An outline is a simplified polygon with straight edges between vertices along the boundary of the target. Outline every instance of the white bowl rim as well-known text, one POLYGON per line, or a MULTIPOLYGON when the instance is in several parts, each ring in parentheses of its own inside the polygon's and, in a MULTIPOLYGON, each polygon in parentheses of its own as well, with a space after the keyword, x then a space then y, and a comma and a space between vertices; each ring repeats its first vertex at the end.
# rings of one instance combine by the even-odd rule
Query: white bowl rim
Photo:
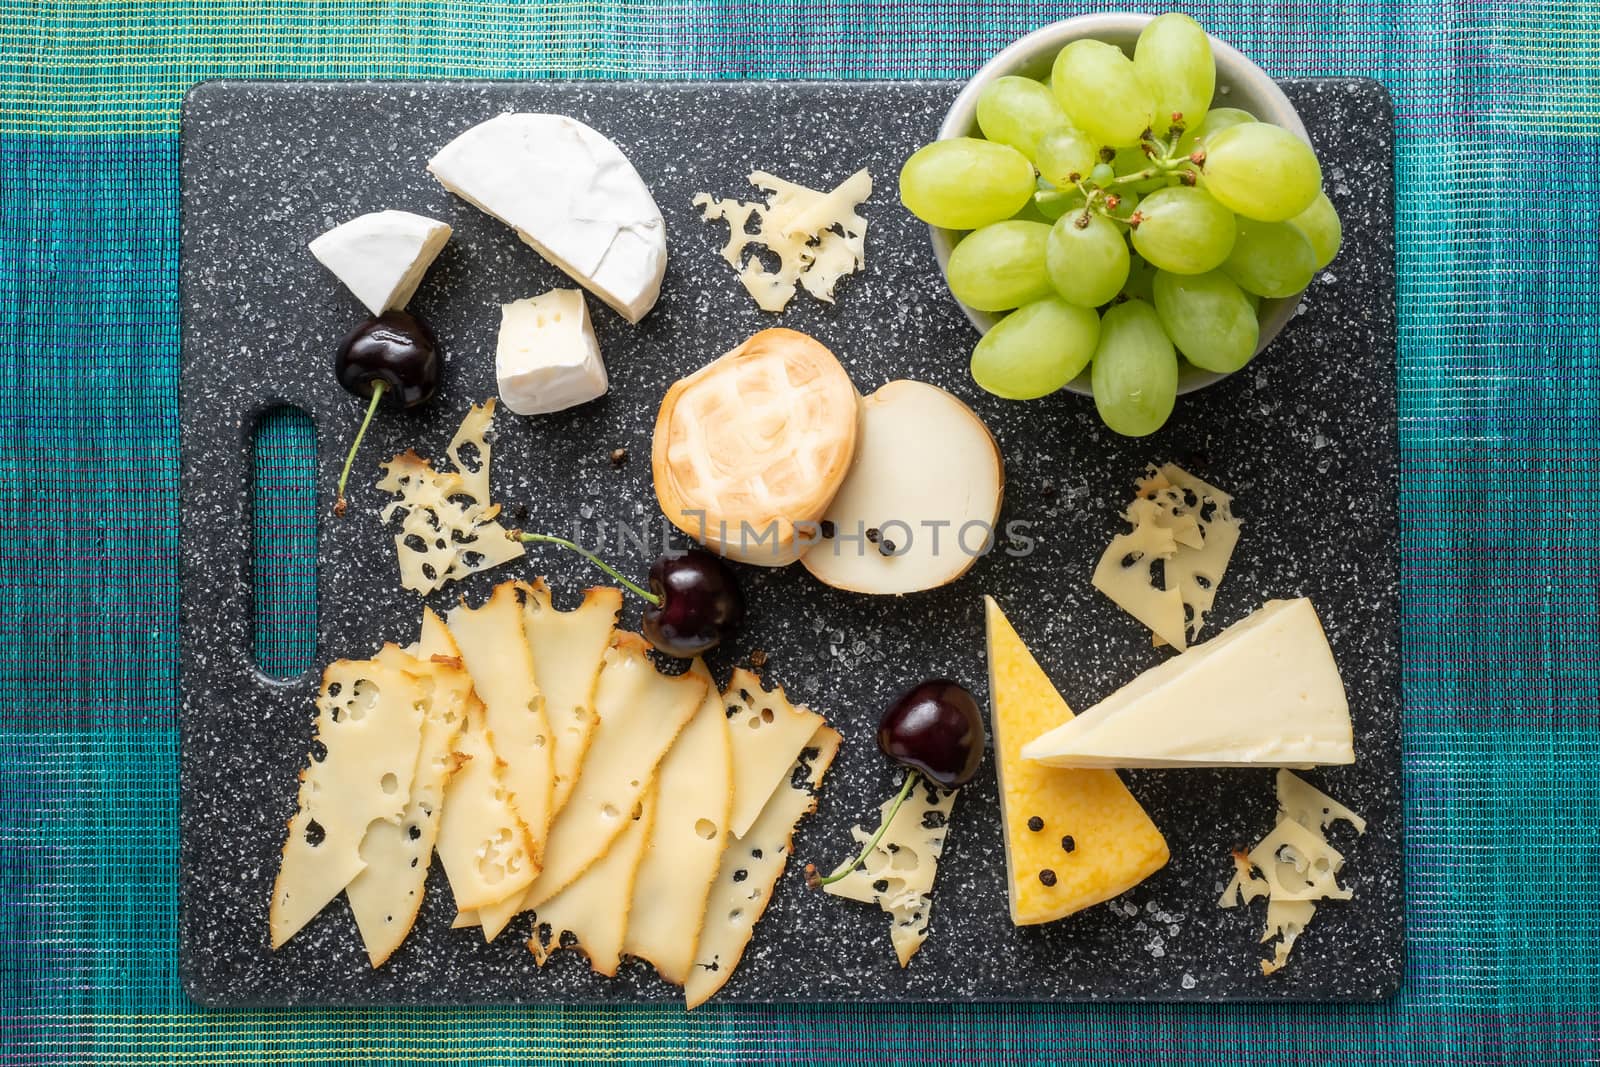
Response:
MULTIPOLYGON (((951 105, 937 132, 938 141, 969 135, 975 122, 976 98, 988 82, 1009 74, 1045 53, 1057 51, 1074 40, 1112 35, 1136 35, 1157 16, 1133 12, 1105 12, 1076 15, 1035 29, 994 54, 971 77, 951 105)), ((1208 32, 1220 75, 1225 65, 1229 70, 1242 71, 1251 83, 1251 91, 1267 98, 1275 112, 1268 120, 1289 130, 1310 144, 1310 138, 1298 113, 1279 85, 1245 54, 1208 32)), ((1300 295, 1270 303, 1274 305, 1266 316, 1256 354, 1263 352, 1293 317, 1301 300, 1300 295)), ((1177 389, 1180 395, 1197 391, 1230 376, 1189 366, 1177 389)), ((935 254, 942 273, 959 232, 928 226, 935 254)), ((957 300, 958 305, 981 337, 1002 315, 977 311, 957 300)), ((1081 395, 1092 396, 1087 370, 1064 388, 1081 395)))

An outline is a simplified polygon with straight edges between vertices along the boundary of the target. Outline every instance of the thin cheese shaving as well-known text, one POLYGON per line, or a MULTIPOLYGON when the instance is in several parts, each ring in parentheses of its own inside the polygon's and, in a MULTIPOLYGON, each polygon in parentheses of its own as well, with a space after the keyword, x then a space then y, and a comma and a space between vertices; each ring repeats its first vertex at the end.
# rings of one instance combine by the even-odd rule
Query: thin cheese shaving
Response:
POLYGON ((818 299, 831 302, 839 279, 864 267, 866 222, 856 209, 872 192, 871 176, 863 168, 826 194, 782 179, 760 170, 749 175, 751 184, 768 193, 767 204, 715 198, 706 193, 696 193, 692 202, 706 221, 723 220, 729 224, 729 238, 721 251, 723 258, 738 271, 741 282, 764 311, 781 312, 795 293, 797 282, 818 299), (761 246, 778 258, 778 270, 768 270, 757 253, 745 254, 750 246, 761 246), (759 223, 754 233, 749 229, 752 218, 759 223))
POLYGON ((446 451, 455 471, 440 473, 412 449, 383 464, 384 474, 376 487, 398 497, 381 512, 384 523, 399 522, 394 537, 403 587, 426 595, 452 581, 525 555, 523 544, 507 539, 505 527, 497 521, 501 506, 490 501, 489 484, 491 426, 495 400, 472 407, 446 451))

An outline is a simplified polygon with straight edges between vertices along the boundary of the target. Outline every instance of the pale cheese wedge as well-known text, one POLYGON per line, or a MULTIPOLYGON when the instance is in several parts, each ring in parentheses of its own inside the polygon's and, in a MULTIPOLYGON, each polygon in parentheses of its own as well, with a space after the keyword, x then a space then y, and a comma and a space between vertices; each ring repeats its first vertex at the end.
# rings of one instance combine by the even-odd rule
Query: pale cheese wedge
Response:
POLYGON ((708 901, 694 965, 685 984, 685 1004, 691 1010, 709 999, 727 983, 741 960, 791 856, 794 835, 801 819, 816 810, 817 792, 842 743, 839 733, 824 724, 813 733, 742 839, 731 843, 724 853, 708 901))
POLYGON ((287 942, 358 876, 365 866, 360 849, 370 826, 378 820, 399 821, 407 804, 421 740, 426 681, 405 670, 379 662, 339 660, 326 668, 317 705, 315 744, 307 767, 301 772, 297 811, 288 824, 288 832, 269 907, 270 942, 275 950, 287 942))
POLYGON ((985 597, 991 716, 1000 793, 1010 915, 1018 926, 1051 922, 1122 894, 1167 864, 1170 852, 1159 830, 1113 770, 1062 770, 1022 759, 1023 741, 1049 725, 1072 719, 1071 711, 994 600, 985 597))
MULTIPOLYGON (((911 791, 862 865, 841 879, 823 886, 828 894, 876 905, 891 916, 891 943, 903 968, 927 939, 932 912, 933 886, 948 831, 948 823, 958 790, 946 790, 923 778, 911 791)), ((851 831, 855 844, 851 854, 871 841, 877 826, 856 826, 851 831)), ((892 797, 880 807, 880 820, 887 816, 894 802, 892 797)))
POLYGON ((559 814, 573 791, 596 724, 595 689, 623 602, 620 589, 601 587, 586 589, 582 605, 571 611, 556 610, 543 578, 517 586, 523 626, 554 739, 552 816, 559 814))
POLYGON ((637 323, 657 301, 668 257, 664 221, 645 183, 615 143, 575 118, 553 114, 506 112, 462 132, 431 159, 427 170, 448 190, 516 230, 526 244, 633 323, 637 323))
POLYGON ((539 869, 549 825, 553 789, 552 732, 544 710, 544 702, 535 678, 533 659, 526 640, 514 582, 498 584, 482 608, 457 607, 448 615, 448 628, 471 675, 475 692, 486 708, 486 723, 496 754, 506 765, 505 779, 515 809, 529 832, 532 863, 539 869))
POLYGON ((360 848, 366 867, 346 888, 346 894, 373 967, 381 966, 407 937, 422 903, 448 780, 463 761, 454 750, 472 692, 470 680, 450 644, 443 624, 430 609, 424 617, 422 641, 407 654, 390 645, 381 652, 377 661, 419 675, 430 690, 425 702, 421 739, 409 797, 399 822, 377 821, 370 826, 360 848))
POLYGON ((636 876, 657 814, 655 789, 645 791, 604 856, 558 894, 538 906, 534 914, 534 933, 527 945, 541 967, 555 950, 568 946, 584 953, 594 971, 610 978, 616 974, 624 946, 636 876), (570 935, 570 945, 563 942, 570 935))
POLYGON ((451 237, 451 227, 430 218, 400 210, 385 210, 361 215, 327 231, 307 245, 313 256, 326 267, 376 316, 392 309, 403 309, 413 296, 427 270, 451 237))
POLYGON ((1022 749, 1023 758, 1058 767, 1125 767, 1136 768, 1252 766, 1299 767, 1354 762, 1352 729, 1345 689, 1312 602, 1303 598, 1271 602, 1218 636, 1152 668, 1095 707, 1029 741, 1022 749))
POLYGON ((743 838, 796 759, 824 723, 823 717, 807 708, 790 704, 782 688, 764 689, 758 676, 742 668, 735 670, 723 695, 733 756, 734 776, 734 803, 731 826, 734 837, 743 838))
POLYGON ((463 763, 447 785, 435 848, 446 874, 456 907, 469 911, 510 899, 518 902, 537 870, 527 829, 513 805, 506 781, 508 766, 496 756, 482 703, 474 695, 469 701, 466 721, 455 743, 463 763))
POLYGON ((631 812, 652 783, 659 763, 702 702, 709 688, 708 676, 692 673, 671 676, 660 673, 649 658, 650 644, 635 633, 618 632, 606 654, 593 697, 598 721, 571 798, 551 826, 542 870, 523 899, 523 909, 532 909, 559 893, 604 855, 618 835, 630 826, 631 812))
POLYGON ((657 770, 657 815, 636 881, 624 952, 651 963, 664 980, 681 986, 688 979, 705 914, 706 902, 730 837, 728 828, 733 799, 733 768, 728 726, 721 699, 702 660, 695 659, 691 671, 706 678, 708 689, 697 712, 680 734, 657 770))

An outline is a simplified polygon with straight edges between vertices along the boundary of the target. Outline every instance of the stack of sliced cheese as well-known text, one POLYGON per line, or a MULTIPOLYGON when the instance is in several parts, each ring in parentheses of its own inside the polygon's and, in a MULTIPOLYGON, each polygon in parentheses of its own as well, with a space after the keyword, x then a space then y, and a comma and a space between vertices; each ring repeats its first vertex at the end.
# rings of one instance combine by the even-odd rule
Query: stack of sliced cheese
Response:
POLYGON ((419 641, 406 649, 388 645, 374 660, 334 662, 325 673, 310 764, 304 773, 271 905, 272 944, 281 947, 343 890, 350 900, 373 966, 381 965, 405 938, 417 915, 432 854, 438 852, 457 907, 456 927, 475 926, 492 941, 523 911, 534 915, 530 948, 541 965, 561 946, 581 949, 597 972, 614 975, 624 954, 647 960, 696 1007, 731 978, 786 866, 796 825, 815 807, 817 791, 841 740, 820 716, 740 670, 720 694, 702 661, 677 676, 658 672, 643 638, 615 628, 622 597, 615 588, 590 589, 578 609, 558 611, 544 582, 503 582, 481 607, 459 606, 444 620, 426 611, 419 641))

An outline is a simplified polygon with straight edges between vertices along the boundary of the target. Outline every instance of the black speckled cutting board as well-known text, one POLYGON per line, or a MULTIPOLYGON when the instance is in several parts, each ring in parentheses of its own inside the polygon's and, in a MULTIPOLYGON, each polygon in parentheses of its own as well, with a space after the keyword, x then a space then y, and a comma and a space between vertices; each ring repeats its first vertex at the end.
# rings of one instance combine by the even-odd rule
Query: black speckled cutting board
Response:
MULTIPOLYGON (((320 665, 413 637, 420 598, 401 588, 374 481, 379 460, 409 447, 436 458, 471 402, 492 395, 498 304, 570 283, 501 225, 444 191, 424 170, 429 155, 463 129, 503 110, 549 110, 576 115, 617 140, 652 188, 669 228, 670 263, 659 304, 637 328, 589 300, 613 388, 603 401, 546 418, 499 417, 492 485, 515 524, 554 530, 659 520, 649 474, 650 429, 665 386, 762 328, 779 323, 814 334, 838 354, 864 393, 905 375, 950 388, 986 419, 1004 450, 1008 481, 1003 520, 1030 523, 1031 553, 992 552, 952 587, 902 599, 872 599, 824 588, 803 569, 739 569, 752 615, 744 633, 712 660, 719 676, 763 649, 768 677, 829 716, 846 744, 742 965, 720 998, 739 1001, 1374 1000, 1393 994, 1403 975, 1403 846, 1391 111, 1378 83, 1334 79, 1285 84, 1323 156, 1327 189, 1346 221, 1346 245, 1277 342, 1241 374, 1180 402, 1171 424, 1149 439, 1124 440, 1103 429, 1089 400, 1067 393, 1019 405, 980 392, 965 369, 975 335, 943 288, 925 228, 897 204, 894 180, 903 157, 932 135, 957 87, 954 83, 748 84, 442 83, 209 83, 191 93, 183 113, 181 971, 190 995, 214 1005, 672 1000, 680 994, 635 962, 607 981, 565 952, 540 971, 524 946, 526 916, 495 943, 448 928, 453 909, 437 863, 415 932, 385 967, 371 971, 342 897, 278 954, 267 947, 267 899, 309 740, 320 665), (1364 837, 1336 836, 1355 901, 1322 905, 1284 974, 1258 973, 1263 906, 1218 910, 1231 848, 1256 842, 1274 822, 1272 771, 1168 771, 1125 775, 1171 844, 1171 864, 1123 897, 1052 925, 1017 930, 1008 923, 993 761, 959 797, 938 879, 931 938, 906 970, 895 965, 885 914, 805 888, 799 868, 842 859, 852 823, 868 818, 895 783, 872 738, 878 712, 904 686, 931 675, 952 676, 987 698, 981 594, 996 596, 1071 705, 1087 707, 1163 658, 1144 630, 1089 586, 1090 573, 1145 465, 1171 459, 1234 493, 1245 532, 1213 612, 1212 635, 1270 598, 1309 594, 1323 617, 1351 696, 1358 763, 1308 776, 1369 818, 1364 837), (339 221, 385 207, 446 219, 456 233, 413 301, 447 349, 446 385, 431 408, 379 418, 356 468, 348 517, 319 520, 318 667, 286 683, 262 678, 251 660, 251 436, 261 414, 279 403, 301 407, 316 423, 322 515, 362 409, 331 377, 335 345, 367 313, 306 251, 307 241, 339 221), (781 317, 759 312, 718 254, 726 229, 697 219, 692 193, 751 196, 745 175, 759 168, 814 186, 830 186, 863 165, 871 169, 867 271, 842 281, 832 306, 801 293, 781 317)), ((545 572, 567 605, 600 576, 577 558, 551 551, 441 590, 430 603, 480 602, 495 581, 545 572)), ((630 546, 613 553, 642 576, 649 561, 630 546)))

